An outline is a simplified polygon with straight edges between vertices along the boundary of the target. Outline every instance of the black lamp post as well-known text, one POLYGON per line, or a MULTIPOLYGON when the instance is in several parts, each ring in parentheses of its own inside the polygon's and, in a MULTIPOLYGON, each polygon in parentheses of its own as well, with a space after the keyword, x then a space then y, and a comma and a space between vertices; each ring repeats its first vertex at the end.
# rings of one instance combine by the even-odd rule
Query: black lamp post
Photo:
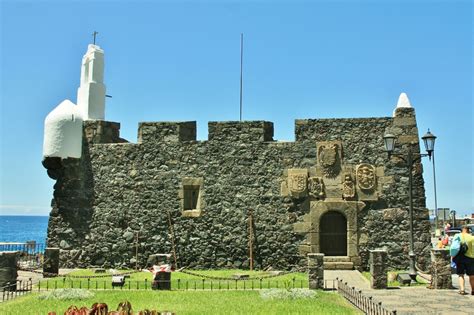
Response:
POLYGON ((450 214, 452 221, 452 228, 455 228, 456 226, 456 211, 454 210, 452 210, 451 209, 450 214))
POLYGON ((394 153, 395 145, 397 137, 391 134, 386 134, 384 137, 385 148, 389 158, 392 156, 397 156, 405 162, 409 172, 409 214, 410 240, 409 257, 410 261, 409 270, 409 274, 412 280, 416 281, 415 257, 414 248, 413 214, 413 175, 412 177, 414 163, 421 160, 421 158, 427 156, 431 159, 432 154, 434 150, 435 141, 436 137, 429 130, 422 138, 424 142, 427 153, 423 154, 413 152, 411 146, 408 147, 408 151, 406 155, 398 153, 394 153))

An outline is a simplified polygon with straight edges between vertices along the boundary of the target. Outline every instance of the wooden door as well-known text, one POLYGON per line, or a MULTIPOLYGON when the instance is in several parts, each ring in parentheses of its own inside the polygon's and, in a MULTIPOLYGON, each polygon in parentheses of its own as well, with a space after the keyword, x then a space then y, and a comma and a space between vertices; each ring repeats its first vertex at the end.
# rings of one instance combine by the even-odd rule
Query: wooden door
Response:
POLYGON ((347 256, 347 221, 345 217, 342 213, 335 211, 329 211, 322 216, 320 222, 320 252, 325 254, 327 256, 347 256))

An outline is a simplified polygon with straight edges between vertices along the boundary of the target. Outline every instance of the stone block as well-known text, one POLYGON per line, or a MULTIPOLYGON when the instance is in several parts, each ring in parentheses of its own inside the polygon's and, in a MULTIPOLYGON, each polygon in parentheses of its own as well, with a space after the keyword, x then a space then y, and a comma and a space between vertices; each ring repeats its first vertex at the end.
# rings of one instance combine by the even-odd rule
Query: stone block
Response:
POLYGON ((44 277, 54 277, 58 275, 59 271, 59 262, 60 252, 59 248, 46 248, 45 250, 43 268, 44 277))
POLYGON ((369 263, 370 265, 370 272, 371 276, 370 280, 371 288, 374 289, 387 289, 387 250, 371 250, 370 253, 369 263))
POLYGON ((308 233, 311 228, 310 223, 306 222, 298 222, 293 225, 294 228, 294 232, 299 233, 308 233))
POLYGON ((0 252, 0 288, 5 286, 8 284, 13 285, 8 289, 12 291, 16 290, 16 280, 18 275, 17 272, 17 261, 19 252, 15 251, 9 251, 7 252, 0 252))
POLYGON ((336 262, 336 269, 339 270, 352 270, 354 266, 355 265, 351 262, 336 262))
POLYGON ((308 269, 309 289, 324 289, 324 254, 318 253, 309 253, 307 257, 308 257, 308 269))
POLYGON ((393 120, 393 125, 396 126, 416 126, 416 120, 414 116, 409 116, 411 117, 398 117, 393 120))
POLYGON ((449 250, 445 249, 431 249, 431 289, 452 289, 452 282, 450 260, 449 250))

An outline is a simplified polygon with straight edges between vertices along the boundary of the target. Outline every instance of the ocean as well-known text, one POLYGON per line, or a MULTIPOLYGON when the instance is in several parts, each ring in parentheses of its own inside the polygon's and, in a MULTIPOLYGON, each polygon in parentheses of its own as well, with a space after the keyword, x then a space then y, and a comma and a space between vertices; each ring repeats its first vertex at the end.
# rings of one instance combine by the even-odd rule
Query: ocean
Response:
POLYGON ((0 216, 0 242, 24 242, 34 240, 38 243, 42 244, 46 243, 48 216, 0 216))

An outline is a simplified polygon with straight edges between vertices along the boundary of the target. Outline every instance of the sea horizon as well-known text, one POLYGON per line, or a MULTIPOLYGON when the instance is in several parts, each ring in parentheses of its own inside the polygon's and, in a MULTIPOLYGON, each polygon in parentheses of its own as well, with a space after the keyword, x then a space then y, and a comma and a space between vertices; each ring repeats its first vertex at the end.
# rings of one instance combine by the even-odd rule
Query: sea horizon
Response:
POLYGON ((0 242, 20 242, 35 241, 39 244, 45 244, 47 236, 48 215, 4 215, 3 213, 0 217, 0 242))

